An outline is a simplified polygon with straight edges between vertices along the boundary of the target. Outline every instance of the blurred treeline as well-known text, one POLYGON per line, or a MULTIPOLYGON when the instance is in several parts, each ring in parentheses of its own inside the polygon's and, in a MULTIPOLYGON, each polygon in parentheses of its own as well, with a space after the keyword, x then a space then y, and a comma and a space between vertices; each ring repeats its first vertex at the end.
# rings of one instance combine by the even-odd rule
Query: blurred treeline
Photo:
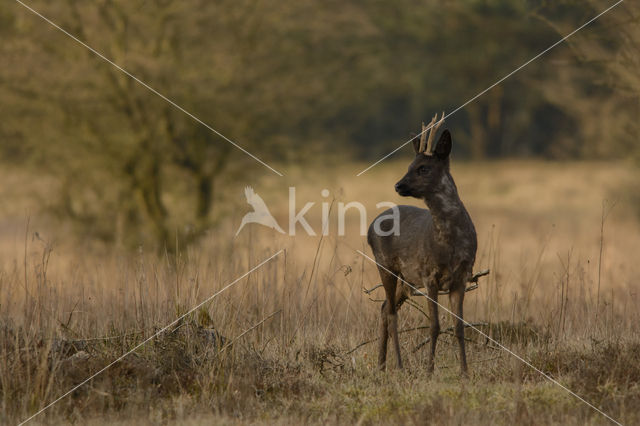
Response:
MULTIPOLYGON (((47 2, 32 0, 29 5, 234 141, 285 173, 287 164, 322 160, 331 156, 371 161, 395 148, 436 111, 451 111, 610 5, 606 2, 484 0, 453 1, 305 0, 112 0, 47 2)), ((56 179, 56 193, 49 199, 51 209, 94 237, 130 246, 149 239, 171 246, 178 236, 186 244, 201 235, 224 210, 222 201, 226 183, 270 171, 18 4, 4 1, 0 6, 0 160, 56 179)), ((640 112, 640 25, 637 11, 627 1, 565 43, 464 108, 447 121, 456 142, 456 159, 534 156, 549 158, 607 158, 637 155, 640 112)))

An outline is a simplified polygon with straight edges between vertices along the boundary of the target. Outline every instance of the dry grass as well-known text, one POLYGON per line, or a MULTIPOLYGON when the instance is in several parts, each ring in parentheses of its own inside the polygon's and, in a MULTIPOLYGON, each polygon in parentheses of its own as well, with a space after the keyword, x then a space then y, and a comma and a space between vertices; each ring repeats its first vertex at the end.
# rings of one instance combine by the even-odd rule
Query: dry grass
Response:
MULTIPOLYGON (((471 378, 459 380, 453 340, 446 333, 440 340, 433 378, 424 373, 425 350, 412 351, 427 336, 424 328, 400 334, 407 370, 378 373, 375 367, 375 343, 349 350, 377 335, 378 304, 360 291, 378 282, 376 268, 353 251, 367 245, 358 231, 355 210, 349 215, 347 236, 335 238, 335 219, 329 236, 274 237, 273 231, 253 225, 234 238, 244 207, 196 246, 175 255, 158 256, 153 249, 142 248, 136 253, 121 252, 67 236, 64 229, 51 226, 45 216, 32 213, 27 226, 26 211, 33 211, 33 194, 46 194, 48 189, 28 176, 9 175, 1 197, 9 202, 0 207, 0 367, 0 423, 17 423, 130 349, 282 247, 285 252, 178 324, 36 418, 33 423, 129 424, 292 423, 375 423, 380 422, 454 424, 594 424, 609 423, 605 418, 468 329, 471 378), (242 337, 234 339, 277 310, 277 314, 242 337), (34 190, 17 192, 19 182, 34 190)), ((492 268, 492 272, 465 301, 466 319, 488 324, 481 329, 625 424, 640 423, 640 348, 636 276, 640 276, 640 224, 633 195, 638 185, 638 172, 625 164, 505 162, 478 164, 455 164, 452 171, 478 229, 479 247, 476 269, 492 268), (600 280, 598 276, 602 204, 617 202, 606 218, 600 280)), ((286 178, 251 182, 284 227, 287 215, 286 186, 297 185, 298 209, 307 201, 323 202, 319 190, 328 188, 337 201, 362 201, 372 214, 378 201, 411 202, 393 195, 392 186, 407 165, 402 161, 382 165, 359 178, 352 177, 353 164, 327 171, 292 170, 286 178)), ((400 329, 411 330, 428 322, 419 310, 406 305, 400 313, 400 329)), ((316 205, 307 218, 319 230, 320 206, 316 205)), ((236 190, 239 207, 243 202, 240 185, 236 190)), ((443 314, 445 328, 451 320, 443 314)))

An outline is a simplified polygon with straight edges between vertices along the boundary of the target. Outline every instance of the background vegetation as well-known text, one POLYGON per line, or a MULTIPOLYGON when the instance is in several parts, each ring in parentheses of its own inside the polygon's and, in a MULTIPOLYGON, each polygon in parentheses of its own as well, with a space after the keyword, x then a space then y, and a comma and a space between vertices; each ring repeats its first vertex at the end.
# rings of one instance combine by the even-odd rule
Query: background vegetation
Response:
MULTIPOLYGON (((452 110, 610 5, 604 2, 486 1, 439 2, 402 0, 391 2, 236 1, 102 0, 94 2, 34 2, 29 4, 79 38, 262 159, 284 169, 292 163, 346 158, 375 160, 400 144, 437 110, 452 110)), ((0 8, 2 38, 0 76, 0 160, 6 165, 19 165, 56 180, 46 206, 65 220, 71 219, 82 234, 129 247, 148 241, 173 251, 177 240, 189 244, 225 214, 225 188, 241 176, 255 178, 268 171, 228 143, 17 4, 5 3, 0 8)), ((466 107, 447 121, 457 138, 455 157, 472 159, 533 156, 543 158, 623 158, 638 155, 639 78, 638 73, 639 18, 626 2, 544 57, 466 107)))

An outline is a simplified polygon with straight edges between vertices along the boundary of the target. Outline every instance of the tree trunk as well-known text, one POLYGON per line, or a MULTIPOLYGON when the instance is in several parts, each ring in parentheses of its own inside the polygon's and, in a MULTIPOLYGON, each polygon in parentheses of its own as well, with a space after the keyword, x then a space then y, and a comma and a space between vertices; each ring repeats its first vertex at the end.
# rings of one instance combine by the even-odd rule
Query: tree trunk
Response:
POLYGON ((486 156, 487 134, 485 127, 485 123, 483 109, 481 103, 476 102, 470 104, 467 109, 468 109, 471 130, 470 151, 473 159, 482 159, 486 156))

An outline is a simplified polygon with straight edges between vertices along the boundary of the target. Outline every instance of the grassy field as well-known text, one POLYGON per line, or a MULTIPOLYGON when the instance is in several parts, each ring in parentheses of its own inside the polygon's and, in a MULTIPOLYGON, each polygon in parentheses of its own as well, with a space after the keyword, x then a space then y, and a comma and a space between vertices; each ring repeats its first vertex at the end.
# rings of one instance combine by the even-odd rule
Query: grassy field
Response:
MULTIPOLYGON (((49 184, 30 176, 4 171, 0 210, 0 424, 19 423, 149 337, 146 344, 32 420, 31 424, 202 424, 291 423, 522 424, 609 424, 608 419, 474 331, 467 329, 470 378, 459 379, 454 338, 445 332, 439 341, 435 374, 430 377, 425 371, 427 352, 420 344, 428 336, 425 301, 415 298, 399 312, 405 371, 377 372, 375 339, 382 289, 369 296, 361 291, 378 283, 377 269, 354 250, 370 253, 355 210, 349 212, 345 237, 337 237, 336 203, 358 201, 367 206, 367 224, 380 210, 374 206, 381 201, 420 205, 418 201, 399 198, 392 186, 404 173, 407 161, 387 162, 356 178, 363 165, 347 165, 327 170, 290 170, 286 177, 247 182, 228 189, 234 211, 198 244, 175 254, 159 254, 146 246, 132 253, 82 240, 38 210, 34 200, 48 196, 49 184), (295 238, 253 224, 233 238, 241 218, 247 210, 241 190, 246 183, 254 186, 284 228, 287 221, 287 186, 297 186, 297 211, 307 202, 316 202, 306 218, 319 233, 322 202, 332 203, 329 236, 309 236, 299 227, 295 238), (282 249, 279 255, 159 336, 151 338, 157 331, 282 249)), ((462 197, 477 227, 479 247, 475 270, 492 270, 465 299, 465 319, 621 423, 640 424, 640 337, 637 278, 640 274, 640 173, 627 163, 553 163, 517 162, 456 163, 451 167, 462 197)), ((443 329, 451 325, 451 318, 441 310, 443 329)))

